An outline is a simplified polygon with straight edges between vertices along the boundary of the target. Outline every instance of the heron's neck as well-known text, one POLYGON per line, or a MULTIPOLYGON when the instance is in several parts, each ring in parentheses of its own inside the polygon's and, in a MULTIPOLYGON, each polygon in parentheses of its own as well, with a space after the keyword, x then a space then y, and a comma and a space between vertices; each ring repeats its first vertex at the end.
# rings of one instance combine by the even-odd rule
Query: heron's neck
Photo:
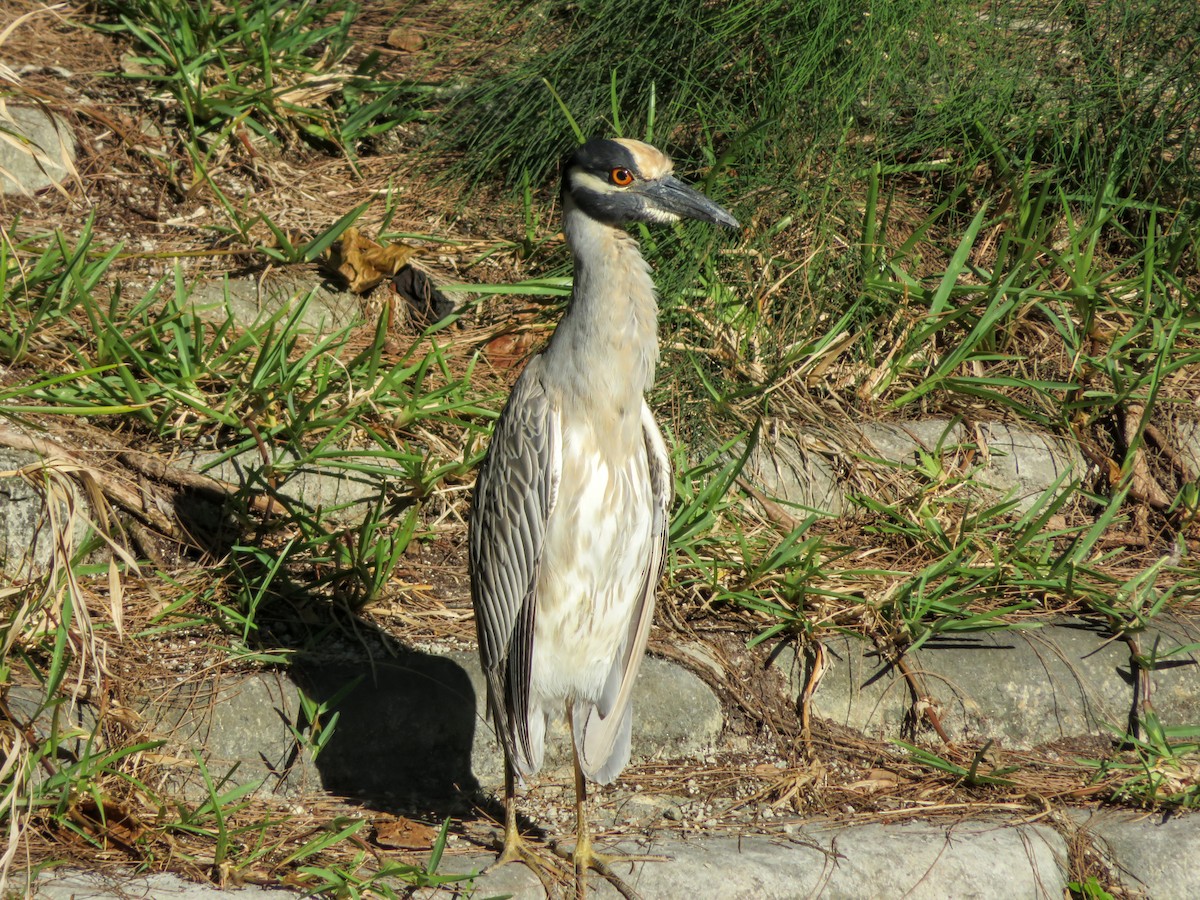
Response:
POLYGON ((623 230, 597 222, 566 201, 564 231, 574 257, 574 285, 568 307, 545 352, 546 371, 566 394, 594 404, 610 404, 640 417, 641 397, 652 385, 658 357, 656 294, 649 267, 641 256, 637 242, 623 230))

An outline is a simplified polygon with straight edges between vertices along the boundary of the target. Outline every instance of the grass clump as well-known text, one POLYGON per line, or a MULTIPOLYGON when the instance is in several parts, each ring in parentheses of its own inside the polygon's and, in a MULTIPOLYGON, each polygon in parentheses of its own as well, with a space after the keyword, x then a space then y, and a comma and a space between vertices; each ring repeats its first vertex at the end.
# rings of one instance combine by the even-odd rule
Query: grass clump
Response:
MULTIPOLYGON (((491 414, 448 349, 449 320, 394 345, 385 316, 315 335, 301 322, 311 294, 247 324, 230 310, 200 309, 179 267, 137 297, 126 296, 119 273, 120 247, 98 250, 90 220, 78 234, 0 240, 0 285, 6 329, 0 352, 6 378, 0 389, 0 444, 34 452, 42 460, 0 477, 23 479, 40 492, 45 520, 31 549, 8 547, 0 596, 0 747, 4 754, 0 820, 9 839, 0 877, 25 854, 58 842, 95 852, 120 852, 149 868, 168 858, 209 868, 214 878, 291 877, 351 893, 394 896, 394 884, 437 885, 464 877, 435 874, 436 864, 377 865, 346 850, 362 819, 346 831, 263 814, 261 781, 200 767, 209 800, 183 804, 163 784, 162 737, 150 735, 136 715, 99 714, 114 687, 106 661, 119 651, 141 659, 144 640, 198 635, 220 648, 227 665, 284 666, 299 648, 279 645, 264 625, 292 615, 299 604, 326 634, 339 615, 379 598, 410 545, 435 533, 423 506, 475 464, 479 452, 461 436, 481 432, 491 414), (377 486, 357 520, 336 504, 320 505, 288 490, 291 482, 315 471, 377 486), (245 482, 239 485, 172 468, 144 446, 179 449, 206 447, 219 460, 239 457, 245 482), (209 497, 225 519, 217 525, 182 518, 194 491, 209 497), (116 463, 118 453, 150 463, 141 492, 128 491, 129 472, 116 463), (152 581, 171 598, 150 611, 129 599, 152 581), (74 435, 91 434, 85 450, 74 435)), ((315 757, 333 733, 338 713, 310 699, 295 730, 298 751, 315 757)))
POLYGON ((458 152, 468 178, 504 177, 514 184, 546 183, 576 132, 624 133, 657 141, 673 152, 686 174, 702 165, 706 189, 752 226, 739 246, 693 239, 696 229, 642 236, 661 286, 671 392, 688 411, 679 424, 709 419, 691 412, 713 403, 749 425, 771 406, 793 406, 828 388, 906 413, 968 403, 998 407, 1061 433, 1144 390, 1147 361, 1166 351, 1164 378, 1191 366, 1194 327, 1185 315, 1176 333, 1152 324, 1178 322, 1196 288, 1186 282, 1196 254, 1196 128, 1200 102, 1187 87, 1200 73, 1192 35, 1200 31, 1200 11, 1191 3, 1022 4, 991 8, 965 2, 722 4, 643 4, 631 11, 600 0, 563 11, 534 3, 506 11, 502 27, 523 26, 519 37, 444 115, 443 150, 458 152), (1102 349, 1093 339, 1101 321, 1130 312, 1138 318, 1129 335, 1102 349), (1112 383, 1109 398, 1090 393, 1097 379, 1112 383), (1029 355, 1030 338, 1055 346, 1029 355))
POLYGON ((158 91, 156 97, 171 104, 182 122, 185 139, 200 161, 244 130, 273 144, 291 135, 336 147, 353 157, 361 142, 415 116, 413 108, 405 105, 410 87, 381 81, 378 57, 370 54, 351 65, 349 30, 360 8, 349 0, 326 0, 298 4, 275 0, 262 0, 230 6, 206 0, 184 3, 173 0, 101 0, 100 12, 117 20, 95 27, 131 39, 136 52, 127 62, 125 77, 146 82, 158 91))
POLYGON ((596 0, 566 9, 536 2, 503 9, 496 28, 522 29, 513 49, 496 57, 495 69, 470 90, 450 117, 474 174, 501 172, 515 180, 527 171, 540 182, 569 139, 549 91, 534 90, 545 80, 588 132, 646 119, 646 98, 654 97, 655 136, 701 160, 705 153, 732 154, 754 186, 774 185, 769 209, 793 202, 831 173, 830 195, 879 162, 886 170, 949 178, 982 160, 1008 174, 1027 163, 1054 174, 1068 190, 1090 191, 1108 180, 1120 191, 1186 197, 1196 177, 1190 163, 1198 101, 1187 88, 1195 75, 1196 8, 1184 0, 1168 3, 1026 3, 998 6, 906 0, 900 3, 782 2, 724 4, 651 2, 631 10, 611 0, 596 0))

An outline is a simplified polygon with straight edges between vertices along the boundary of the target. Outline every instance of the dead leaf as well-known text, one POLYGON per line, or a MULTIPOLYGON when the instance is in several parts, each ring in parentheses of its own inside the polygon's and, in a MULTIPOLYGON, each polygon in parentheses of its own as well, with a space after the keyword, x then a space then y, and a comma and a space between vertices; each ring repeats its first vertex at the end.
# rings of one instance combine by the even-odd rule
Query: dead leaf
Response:
POLYGON ((531 332, 502 334, 487 343, 485 351, 492 365, 498 369, 505 369, 512 368, 525 358, 536 341, 538 337, 531 332))
POLYGON ((70 811, 71 820, 97 838, 107 841, 111 840, 126 847, 133 847, 144 834, 146 830, 137 813, 116 802, 104 798, 98 806, 93 798, 88 797, 70 811))
POLYGON ((877 768, 873 768, 868 771, 866 778, 846 785, 848 789, 860 790, 870 792, 881 790, 893 789, 906 781, 894 772, 877 768))
POLYGON ((386 39, 386 43, 389 47, 406 52, 417 52, 424 48, 425 44, 424 38, 413 27, 399 26, 391 30, 386 39))
POLYGON ((418 248, 402 244, 390 244, 383 246, 362 235, 357 228, 349 227, 331 249, 329 255, 329 262, 346 281, 349 289, 357 294, 365 294, 387 278, 395 275, 419 252, 418 248))
POLYGON ((411 850, 422 850, 430 848, 438 835, 438 830, 427 825, 401 817, 394 821, 377 823, 375 829, 375 840, 378 845, 386 849, 411 850))

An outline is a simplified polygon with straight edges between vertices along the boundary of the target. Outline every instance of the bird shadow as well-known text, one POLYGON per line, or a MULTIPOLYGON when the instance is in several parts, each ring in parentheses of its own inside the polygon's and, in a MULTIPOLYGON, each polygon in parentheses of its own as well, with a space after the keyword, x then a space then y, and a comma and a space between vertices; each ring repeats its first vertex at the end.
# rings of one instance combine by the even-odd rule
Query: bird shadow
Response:
POLYGON ((355 798, 373 808, 411 812, 455 814, 474 801, 481 788, 472 769, 471 751, 476 737, 476 693, 466 670, 454 660, 414 650, 377 628, 358 621, 358 648, 341 647, 334 653, 308 647, 297 652, 291 675, 310 700, 323 709, 324 727, 333 729, 313 761, 325 790, 355 798))
POLYGON ((193 509, 187 514, 209 526, 199 530, 213 538, 224 534, 229 543, 205 548, 215 554, 229 553, 239 542, 238 578, 246 595, 260 589, 247 639, 248 649, 266 659, 287 659, 281 693, 272 703, 283 733, 296 736, 287 759, 262 760, 272 775, 267 784, 276 792, 291 793, 317 779, 320 789, 378 811, 427 816, 459 815, 480 803, 481 788, 471 763, 478 725, 476 688, 466 667, 451 656, 431 654, 409 646, 360 613, 362 592, 339 588, 339 572, 325 573, 323 587, 305 580, 313 571, 280 557, 288 548, 260 533, 248 540, 239 524, 248 518, 235 495, 221 508, 193 509))

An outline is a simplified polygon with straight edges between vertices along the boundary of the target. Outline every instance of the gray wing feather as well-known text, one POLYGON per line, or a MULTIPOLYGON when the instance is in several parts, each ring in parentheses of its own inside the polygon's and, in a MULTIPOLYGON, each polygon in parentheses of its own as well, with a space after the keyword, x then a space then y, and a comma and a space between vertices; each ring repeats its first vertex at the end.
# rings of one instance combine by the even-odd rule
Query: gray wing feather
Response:
POLYGON ((671 464, 665 441, 648 405, 643 402, 642 421, 652 490, 653 514, 651 550, 643 575, 640 598, 622 649, 615 660, 601 697, 595 705, 578 703, 573 712, 574 736, 583 770, 591 780, 601 784, 611 783, 629 761, 630 749, 633 686, 645 652, 654 610, 656 593, 665 566, 668 543, 669 510, 673 495, 671 464))
POLYGON ((547 520, 555 503, 561 470, 559 424, 539 379, 541 358, 534 358, 518 380, 496 426, 485 462, 478 475, 470 523, 469 552, 472 597, 482 663, 487 682, 488 702, 498 737, 521 775, 532 775, 540 763, 542 749, 530 736, 528 722, 530 684, 538 577, 547 520))

